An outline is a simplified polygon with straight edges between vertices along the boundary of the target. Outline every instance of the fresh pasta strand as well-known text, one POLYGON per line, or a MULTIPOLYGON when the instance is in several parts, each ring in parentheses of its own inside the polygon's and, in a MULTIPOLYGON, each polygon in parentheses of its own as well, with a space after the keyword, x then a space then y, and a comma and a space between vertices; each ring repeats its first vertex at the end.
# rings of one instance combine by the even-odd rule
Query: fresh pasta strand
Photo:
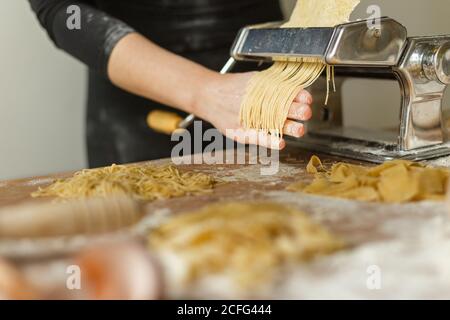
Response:
MULTIPOLYGON (((312 85, 321 75, 325 69, 327 76, 327 88, 326 105, 330 92, 330 84, 334 85, 332 90, 336 91, 334 67, 325 65, 320 59, 310 58, 305 58, 295 62, 289 61, 275 61, 273 66, 264 71, 257 73, 251 80, 248 86, 246 94, 241 105, 240 116, 240 122, 243 127, 249 129, 256 129, 282 138, 284 124, 287 118, 291 104, 300 91, 312 85)), ((290 20, 282 26, 286 28, 295 27, 332 27, 341 23, 347 22, 353 10, 360 0, 298 0, 290 20)))
POLYGON ((325 69, 325 65, 318 62, 276 62, 273 66, 267 70, 259 73, 250 81, 247 94, 242 104, 240 116, 242 125, 246 128, 258 129, 278 136, 282 136, 283 126, 288 114, 291 103, 302 89, 309 86, 315 82, 325 69))
POLYGON ((175 166, 156 166, 148 164, 126 166, 122 165, 114 165, 104 168, 83 170, 76 173, 71 177, 66 179, 58 180, 46 188, 41 188, 32 194, 33 197, 57 197, 67 199, 95 197, 107 197, 113 195, 127 195, 139 200, 150 201, 202 193, 210 191, 216 183, 213 177, 202 173, 186 172, 180 172, 175 166))

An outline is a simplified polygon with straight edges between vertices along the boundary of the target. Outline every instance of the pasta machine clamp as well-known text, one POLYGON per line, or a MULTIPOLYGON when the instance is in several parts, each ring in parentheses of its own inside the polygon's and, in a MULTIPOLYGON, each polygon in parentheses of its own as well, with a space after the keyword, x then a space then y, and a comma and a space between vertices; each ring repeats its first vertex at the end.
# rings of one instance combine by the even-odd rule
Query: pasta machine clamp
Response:
MULTIPOLYGON (((379 78, 395 80, 399 83, 401 94, 400 120, 396 130, 370 130, 363 128, 351 128, 343 125, 341 105, 340 101, 331 105, 328 116, 310 121, 307 135, 299 139, 294 139, 294 143, 301 147, 319 152, 367 161, 376 162, 399 158, 417 161, 450 155, 449 134, 442 104, 445 90, 450 83, 450 35, 418 37, 408 37, 406 28, 398 22, 388 17, 382 17, 374 28, 372 21, 363 20, 339 25, 333 28, 278 28, 282 23, 272 23, 246 27, 240 31, 231 50, 231 58, 223 68, 222 73, 230 71, 236 61, 293 61, 306 58, 314 58, 335 67, 337 76, 379 78)), ((195 118, 191 115, 181 123, 181 127, 187 127, 195 118)))

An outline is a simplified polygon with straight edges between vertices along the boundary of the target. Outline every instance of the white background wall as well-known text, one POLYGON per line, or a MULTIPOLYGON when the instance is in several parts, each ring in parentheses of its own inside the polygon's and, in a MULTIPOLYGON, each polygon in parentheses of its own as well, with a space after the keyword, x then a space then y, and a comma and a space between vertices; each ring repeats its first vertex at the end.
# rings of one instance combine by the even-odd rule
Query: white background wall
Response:
POLYGON ((26 0, 1 0, 0 5, 0 162, 0 179, 20 177, 85 167, 85 158, 83 130, 85 83, 85 71, 83 66, 68 56, 56 50, 40 27, 26 0))
MULTIPOLYGON (((39 26, 29 7, 28 2, 24 0, 1 0, 0 6, 0 179, 6 179, 82 168, 86 166, 86 158, 84 140, 85 69, 82 65, 63 53, 55 49, 39 26)), ((366 16, 365 9, 370 4, 380 4, 384 14, 395 18, 407 26, 411 35, 450 33, 450 20, 448 16, 450 9, 450 0, 363 0, 353 18, 362 18, 366 16)), ((345 86, 345 101, 352 101, 351 108, 346 109, 346 117, 351 116, 351 122, 361 122, 369 120, 367 125, 372 126, 386 121, 386 113, 391 121, 395 121, 397 115, 390 110, 397 101, 398 92, 395 87, 385 83, 358 81, 351 80, 345 86), (368 103, 368 107, 363 109, 359 107, 363 103, 368 103), (364 113, 368 110, 372 110, 370 116, 364 113)), ((294 0, 284 0, 287 10, 292 7, 294 0)))

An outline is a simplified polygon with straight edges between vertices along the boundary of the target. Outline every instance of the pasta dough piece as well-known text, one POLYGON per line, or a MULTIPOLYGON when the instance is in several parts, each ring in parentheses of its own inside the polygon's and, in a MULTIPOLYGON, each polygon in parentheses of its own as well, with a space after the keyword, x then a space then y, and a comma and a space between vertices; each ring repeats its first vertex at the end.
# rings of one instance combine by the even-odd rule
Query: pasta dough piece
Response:
POLYGON ((381 172, 380 177, 380 181, 378 185, 379 192, 382 199, 387 202, 405 202, 414 199, 418 196, 420 191, 419 186, 419 182, 416 175, 409 172, 408 167, 400 163, 381 172))
POLYGON ((169 251, 181 257, 188 262, 189 269, 187 281, 191 282, 202 276, 210 274, 231 274, 239 284, 245 287, 260 284, 271 278, 278 267, 289 262, 307 261, 317 256, 333 253, 343 247, 343 242, 315 223, 305 214, 291 208, 275 203, 246 203, 233 202, 210 205, 196 212, 188 213, 172 218, 151 233, 149 237, 149 244, 152 251, 169 251))
POLYGON ((312 156, 312 157, 306 168, 307 172, 313 174, 315 174, 319 172, 325 172, 325 169, 320 159, 316 156, 312 156))
POLYGON ((427 167, 419 163, 401 160, 390 161, 375 167, 366 167, 344 163, 334 164, 330 170, 324 172, 324 168, 319 158, 314 155, 307 166, 307 172, 315 175, 314 181, 308 185, 297 183, 287 187, 291 191, 299 191, 307 193, 373 202, 401 203, 425 200, 441 200, 445 198, 450 171, 446 169, 427 167))
POLYGON ((305 1, 299 0, 294 9, 289 22, 284 25, 284 27, 332 27, 345 22, 348 20, 355 7, 359 4, 360 0, 307 0, 305 1))
POLYGON ((125 195, 134 197, 136 199, 149 201, 202 193, 210 191, 217 182, 211 176, 200 173, 184 172, 180 172, 175 166, 157 166, 146 164, 144 165, 132 165, 128 166, 120 165, 114 165, 105 168, 84 170, 76 173, 70 178, 56 181, 46 188, 41 188, 31 196, 36 197, 54 196, 67 199, 93 197, 107 197, 113 195, 125 195))
MULTIPOLYGON (((327 75, 327 104, 330 81, 334 83, 334 70, 319 60, 312 59, 302 59, 298 61, 276 62, 268 69, 258 73, 250 80, 246 94, 241 105, 240 116, 241 125, 245 128, 261 130, 282 137, 284 124, 288 116, 289 109, 293 101, 302 89, 306 88, 313 84, 326 69, 327 75)), ((290 20, 282 27, 331 27, 348 21, 351 13, 360 0, 298 0, 290 20)))

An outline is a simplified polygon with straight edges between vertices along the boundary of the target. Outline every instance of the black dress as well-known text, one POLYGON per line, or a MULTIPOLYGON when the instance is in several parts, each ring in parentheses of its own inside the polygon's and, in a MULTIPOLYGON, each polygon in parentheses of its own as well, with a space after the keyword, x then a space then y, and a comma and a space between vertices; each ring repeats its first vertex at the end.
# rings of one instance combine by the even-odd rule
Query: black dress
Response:
POLYGON ((127 163, 169 157, 174 143, 170 141, 170 137, 153 131, 146 125, 146 116, 153 109, 169 110, 170 108, 126 92, 112 85, 105 74, 110 53, 119 40, 130 32, 137 31, 162 47, 218 71, 229 57, 229 50, 238 30, 245 25, 278 20, 282 18, 278 0, 96 0, 78 1, 44 0, 30 0, 33 9, 55 43, 59 47, 87 64, 89 68, 89 86, 87 104, 87 140, 89 164, 92 167, 105 166, 114 163, 127 163), (67 27, 68 12, 67 7, 77 5, 81 14, 81 28, 72 30, 67 27))

